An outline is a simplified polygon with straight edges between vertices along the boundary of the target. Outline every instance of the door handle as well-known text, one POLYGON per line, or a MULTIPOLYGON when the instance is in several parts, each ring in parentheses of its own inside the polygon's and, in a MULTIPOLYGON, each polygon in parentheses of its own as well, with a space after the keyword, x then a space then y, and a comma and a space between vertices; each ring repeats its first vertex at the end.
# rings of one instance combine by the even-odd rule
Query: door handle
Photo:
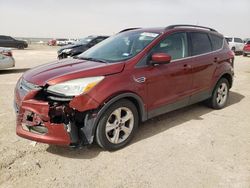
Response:
POLYGON ((219 60, 219 58, 217 57, 214 58, 214 63, 217 63, 219 60))
POLYGON ((192 65, 186 64, 184 64, 183 66, 185 71, 186 70, 193 68, 190 66, 192 65))

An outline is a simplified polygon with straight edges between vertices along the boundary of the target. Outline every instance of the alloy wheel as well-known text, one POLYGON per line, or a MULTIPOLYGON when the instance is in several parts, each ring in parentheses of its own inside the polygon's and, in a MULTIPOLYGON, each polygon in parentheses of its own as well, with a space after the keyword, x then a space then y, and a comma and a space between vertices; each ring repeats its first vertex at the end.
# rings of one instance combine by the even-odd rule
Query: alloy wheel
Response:
POLYGON ((118 144, 123 142, 128 138, 131 133, 133 129, 134 123, 134 116, 132 112, 129 108, 123 107, 119 107, 121 108, 118 108, 111 113, 107 121, 105 130, 106 136, 109 141, 110 142, 114 144, 118 144))

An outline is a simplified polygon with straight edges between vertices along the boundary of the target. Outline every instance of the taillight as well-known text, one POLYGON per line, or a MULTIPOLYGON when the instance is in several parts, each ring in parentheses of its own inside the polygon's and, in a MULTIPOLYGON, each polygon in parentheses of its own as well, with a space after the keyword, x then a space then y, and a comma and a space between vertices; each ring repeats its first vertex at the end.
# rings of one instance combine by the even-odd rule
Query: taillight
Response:
POLYGON ((229 49, 228 54, 230 57, 234 57, 235 55, 235 54, 231 49, 230 51, 229 49))
POLYGON ((2 52, 3 55, 7 56, 12 57, 12 52, 10 51, 5 51, 7 52, 2 52))
POLYGON ((233 68, 234 66, 234 58, 235 54, 231 49, 230 52, 229 50, 227 54, 229 55, 228 63, 229 62, 233 68))

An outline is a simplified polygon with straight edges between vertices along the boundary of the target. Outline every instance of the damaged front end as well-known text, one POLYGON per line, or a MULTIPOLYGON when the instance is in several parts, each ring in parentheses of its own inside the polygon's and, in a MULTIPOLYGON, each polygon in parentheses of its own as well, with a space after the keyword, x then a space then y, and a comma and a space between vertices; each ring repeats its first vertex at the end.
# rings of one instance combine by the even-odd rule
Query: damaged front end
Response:
POLYGON ((32 140, 45 143, 59 145, 69 145, 74 147, 91 144, 93 142, 94 134, 94 123, 96 119, 96 114, 95 109, 97 109, 99 105, 98 103, 87 95, 84 95, 76 97, 64 97, 49 93, 46 91, 46 87, 40 87, 29 83, 22 79, 20 79, 15 90, 15 106, 17 114, 17 126, 16 131, 19 136, 32 140))

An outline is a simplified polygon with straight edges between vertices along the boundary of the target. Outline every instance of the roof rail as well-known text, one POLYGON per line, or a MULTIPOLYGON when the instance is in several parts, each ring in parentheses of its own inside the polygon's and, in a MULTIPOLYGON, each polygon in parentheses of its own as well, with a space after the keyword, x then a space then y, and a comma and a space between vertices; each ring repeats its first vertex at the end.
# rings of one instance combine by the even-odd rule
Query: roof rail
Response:
POLYGON ((217 32, 215 29, 207 27, 195 25, 181 24, 177 25, 171 25, 165 28, 165 30, 172 29, 179 27, 185 27, 198 28, 205 29, 215 32, 217 32))
POLYGON ((128 31, 138 29, 142 29, 140 28, 128 28, 126 29, 122 30, 118 33, 120 33, 128 31))

